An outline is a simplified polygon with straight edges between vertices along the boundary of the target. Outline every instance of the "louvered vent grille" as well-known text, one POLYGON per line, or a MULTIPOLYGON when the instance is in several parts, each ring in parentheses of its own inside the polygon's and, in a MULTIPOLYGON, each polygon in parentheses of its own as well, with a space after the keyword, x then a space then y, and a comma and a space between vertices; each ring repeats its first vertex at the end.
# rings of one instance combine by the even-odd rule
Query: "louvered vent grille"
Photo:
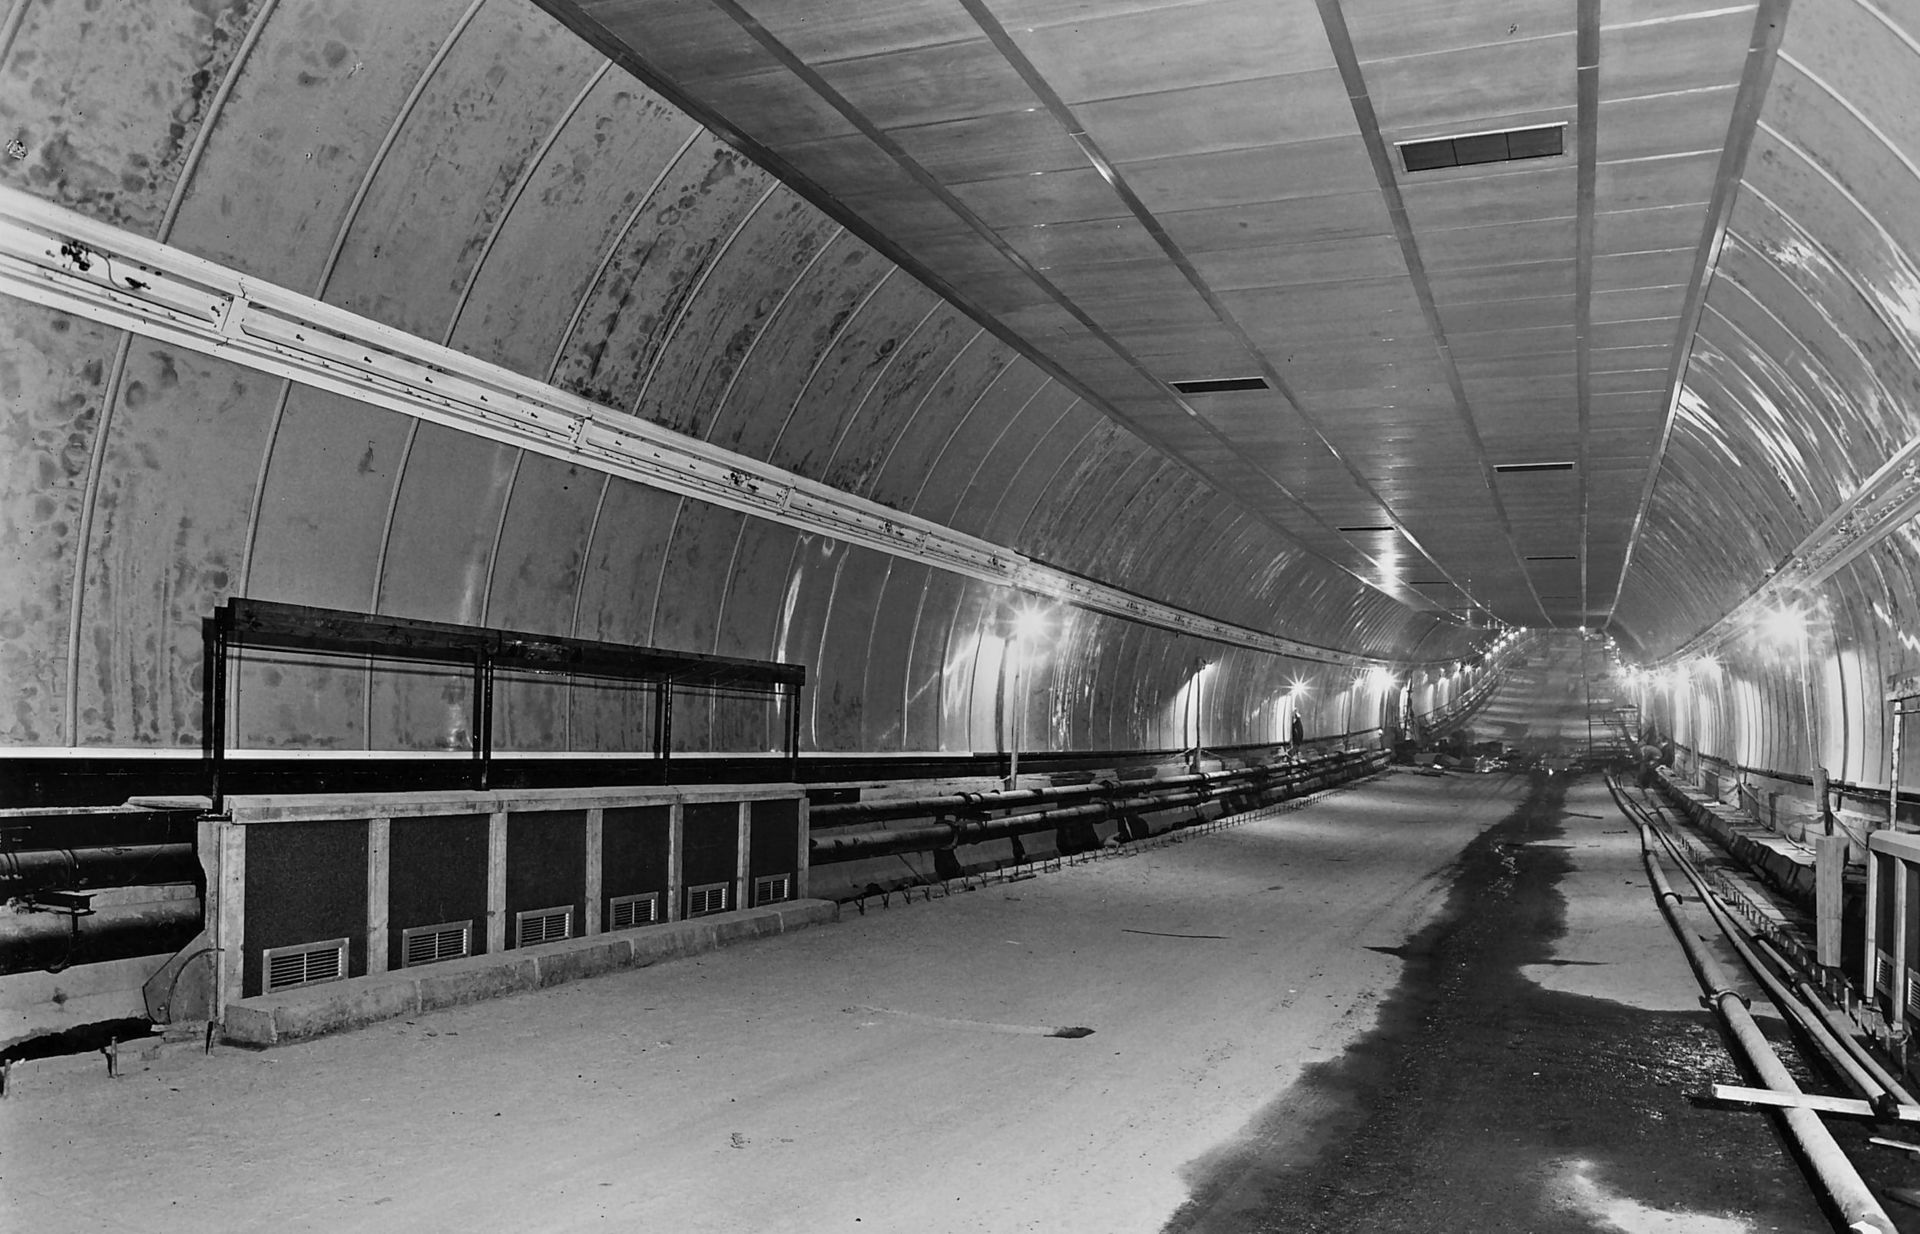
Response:
POLYGON ((1565 153, 1565 124, 1556 124, 1512 130, 1466 134, 1451 137, 1398 143, 1406 172, 1412 172, 1557 156, 1565 153))
POLYGON ((1905 996, 1906 1007, 1909 1014, 1920 1013, 1920 973, 1908 968, 1905 996))
POLYGON ((648 893, 613 898, 609 900, 609 930, 619 930, 659 921, 659 893, 648 893))
POLYGON ((269 991, 340 980, 346 976, 346 951, 349 940, 341 938, 320 942, 263 950, 264 986, 269 991))
POLYGON ((552 908, 522 911, 516 915, 516 946, 523 947, 570 938, 573 912, 571 905, 552 908))
POLYGON ((691 917, 727 911, 728 907, 730 885, 726 883, 716 883, 689 888, 688 893, 688 916, 691 917))
POLYGON ((1881 990, 1890 990, 1893 966, 1890 956, 1884 952, 1877 952, 1875 968, 1875 988, 1881 990))
POLYGON ((789 873, 756 878, 754 885, 754 905, 786 901, 792 897, 792 877, 789 873))
POLYGON ((404 929, 402 933, 402 966, 409 967, 464 957, 470 954, 471 940, 471 920, 404 929))
POLYGON ((1169 383, 1173 389, 1182 393, 1197 394, 1225 393, 1270 390, 1270 386, 1264 377, 1250 377, 1179 380, 1169 383))

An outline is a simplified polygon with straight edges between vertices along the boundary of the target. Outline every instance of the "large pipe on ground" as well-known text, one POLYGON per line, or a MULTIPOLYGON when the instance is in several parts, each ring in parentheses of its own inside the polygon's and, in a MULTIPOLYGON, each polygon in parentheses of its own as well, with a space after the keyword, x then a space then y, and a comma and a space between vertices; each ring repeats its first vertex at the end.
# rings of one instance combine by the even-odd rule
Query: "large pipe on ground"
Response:
POLYGON ((0 897, 15 897, 50 888, 81 890, 92 888, 195 882, 202 874, 193 843, 180 843, 16 850, 0 850, 0 897))
POLYGON ((61 970, 73 966, 177 951, 201 930, 203 905, 196 897, 101 908, 77 918, 64 911, 0 911, 0 974, 42 970, 61 970))
MULTIPOLYGON (((1719 1013, 1752 1069, 1770 1090, 1794 1096, 1803 1095, 1798 1085, 1775 1054, 1716 957, 1705 948, 1678 893, 1672 889, 1659 867, 1649 826, 1637 818, 1645 864, 1663 912, 1707 992, 1707 1002, 1719 1013)), ((1893 1223, 1815 1112, 1798 1106, 1781 1109, 1791 1138, 1846 1224, 1854 1234, 1896 1234, 1893 1223)))

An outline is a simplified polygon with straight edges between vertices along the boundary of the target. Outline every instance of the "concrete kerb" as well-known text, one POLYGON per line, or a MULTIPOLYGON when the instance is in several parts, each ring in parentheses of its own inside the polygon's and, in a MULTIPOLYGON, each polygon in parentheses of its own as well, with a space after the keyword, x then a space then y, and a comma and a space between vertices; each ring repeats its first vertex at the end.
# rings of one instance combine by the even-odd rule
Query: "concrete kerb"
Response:
POLYGON ((224 1041, 261 1047, 285 1044, 421 1012, 471 1003, 702 953, 719 947, 839 920, 839 905, 828 900, 802 900, 546 944, 276 992, 230 1002, 221 1030, 224 1041))

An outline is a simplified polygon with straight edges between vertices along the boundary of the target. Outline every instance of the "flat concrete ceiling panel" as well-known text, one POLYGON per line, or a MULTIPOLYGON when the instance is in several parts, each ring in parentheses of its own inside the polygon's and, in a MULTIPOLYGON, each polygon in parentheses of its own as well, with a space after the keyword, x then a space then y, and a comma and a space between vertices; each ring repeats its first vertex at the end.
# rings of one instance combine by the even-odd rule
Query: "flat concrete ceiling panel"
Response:
POLYGON ((1155 160, 1125 165, 1122 169, 1136 193, 1153 212, 1203 209, 1292 198, 1325 198, 1377 189, 1377 182, 1363 142, 1356 136, 1155 160))
POLYGON ((1574 104, 1575 37, 1568 33, 1366 63, 1363 71, 1383 129, 1397 139, 1514 127, 1521 118, 1574 104))
POLYGON ((1140 10, 1027 29, 1008 27, 1016 42, 1064 99, 1071 103, 1328 68, 1334 63, 1310 0, 1206 0, 1196 3, 1140 10))
POLYGON ((1124 162, 1305 141, 1352 134, 1356 128, 1352 106, 1337 70, 1329 68, 1303 73, 1259 78, 1157 93, 1134 95, 1076 105, 1074 111, 1110 159, 1124 162))
POLYGON ((1243 203, 1221 208, 1160 212, 1157 217, 1175 243, 1189 254, 1264 246, 1280 235, 1298 243, 1318 243, 1392 234, 1392 220, 1378 192, 1372 189, 1363 192, 1243 203))
POLYGON ((1031 90, 989 41, 980 37, 962 42, 912 48, 853 60, 822 63, 813 66, 818 75, 876 127, 889 129, 1005 113, 1036 104, 1031 90))

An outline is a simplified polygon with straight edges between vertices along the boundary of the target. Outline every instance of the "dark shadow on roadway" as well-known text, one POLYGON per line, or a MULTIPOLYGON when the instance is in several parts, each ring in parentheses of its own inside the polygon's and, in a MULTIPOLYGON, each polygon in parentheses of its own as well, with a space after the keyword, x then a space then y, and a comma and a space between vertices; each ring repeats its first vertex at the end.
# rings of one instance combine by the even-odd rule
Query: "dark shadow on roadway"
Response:
MULTIPOLYGON (((1557 885, 1572 863, 1566 850, 1533 843, 1558 837, 1567 776, 1539 777, 1525 803, 1462 850, 1447 904, 1437 919, 1400 949, 1407 966, 1373 1030, 1338 1060, 1309 1067, 1298 1084, 1260 1113, 1238 1140, 1187 1166, 1191 1198, 1164 1227, 1166 1234, 1242 1234, 1246 1232, 1580 1232, 1648 1228, 1635 1221, 1613 1225, 1591 1211, 1595 1199, 1627 1200, 1669 1213, 1744 1219, 1755 1230, 1816 1231, 1833 1228, 1766 1114, 1697 1108, 1685 1099, 1717 1082, 1744 1083, 1709 1012, 1658 1012, 1541 988, 1522 975, 1521 966, 1550 962, 1552 942, 1564 932, 1565 900, 1557 885)), ((1738 1228, 1682 1217, 1659 1229, 1738 1228)))

